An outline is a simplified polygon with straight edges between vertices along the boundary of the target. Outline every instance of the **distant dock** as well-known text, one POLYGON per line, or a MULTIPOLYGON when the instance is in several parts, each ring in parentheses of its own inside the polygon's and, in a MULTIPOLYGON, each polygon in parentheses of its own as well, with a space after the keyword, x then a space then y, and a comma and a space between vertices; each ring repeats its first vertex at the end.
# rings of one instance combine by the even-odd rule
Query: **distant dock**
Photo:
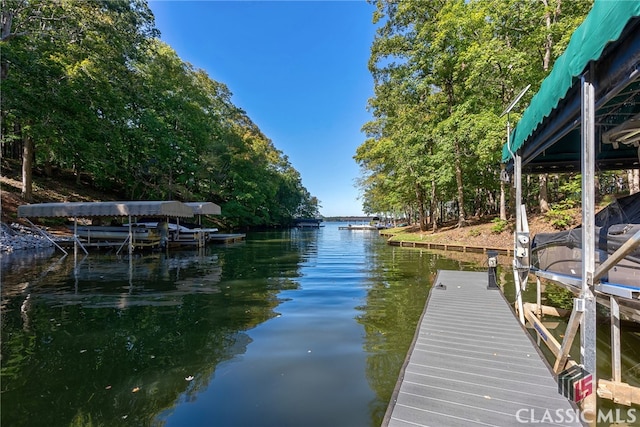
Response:
POLYGON ((522 424, 580 426, 580 421, 568 418, 558 425, 549 421, 548 414, 576 414, 576 408, 558 392, 558 387, 550 369, 527 333, 516 318, 499 289, 487 289, 488 273, 456 271, 440 271, 432 289, 413 344, 401 373, 382 425, 386 427, 427 426, 506 426, 522 424))
POLYGON ((380 229, 379 228, 375 226, 366 224, 361 224, 363 225, 358 225, 338 226, 339 230, 360 230, 377 231, 380 229))

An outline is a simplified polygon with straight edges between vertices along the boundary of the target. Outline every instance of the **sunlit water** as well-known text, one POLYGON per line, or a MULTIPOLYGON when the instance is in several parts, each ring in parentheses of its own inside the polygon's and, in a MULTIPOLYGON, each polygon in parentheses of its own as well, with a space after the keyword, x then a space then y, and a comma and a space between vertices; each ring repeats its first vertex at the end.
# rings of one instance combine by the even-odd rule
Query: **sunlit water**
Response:
MULTIPOLYGON (((201 253, 188 251, 127 257, 94 254, 76 259, 48 251, 2 256, 2 336, 1 426, 355 426, 380 426, 432 283, 438 269, 487 270, 482 257, 459 253, 459 262, 423 251, 389 246, 377 232, 340 230, 337 223, 328 223, 322 229, 248 234, 246 243, 209 247, 201 253)), ((499 279, 508 300, 514 300, 509 268, 502 268, 499 279)), ((625 372, 633 371, 634 357, 625 372)))
POLYGON ((319 229, 249 234, 245 243, 209 247, 205 251, 139 255, 131 259, 102 254, 60 259, 59 253, 35 253, 25 257, 6 255, 2 261, 2 426, 132 425, 209 426, 379 426, 438 268, 473 269, 465 264, 418 251, 390 247, 376 232, 339 230, 336 222, 319 229))

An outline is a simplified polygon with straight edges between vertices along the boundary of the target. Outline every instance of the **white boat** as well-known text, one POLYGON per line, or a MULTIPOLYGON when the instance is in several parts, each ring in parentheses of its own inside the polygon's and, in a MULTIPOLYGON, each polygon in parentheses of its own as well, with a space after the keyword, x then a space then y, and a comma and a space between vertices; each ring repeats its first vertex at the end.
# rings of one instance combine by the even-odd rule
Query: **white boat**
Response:
POLYGON ((373 230, 375 231, 387 228, 381 221, 379 217, 373 217, 371 221, 367 224, 350 224, 346 227, 340 227, 340 229, 355 230, 373 230))
MULTIPOLYGON (((93 225, 78 225, 75 229, 77 237, 88 244, 93 244, 97 245, 102 244, 106 245, 111 244, 121 244, 129 238, 129 227, 120 225, 111 226, 93 225)), ((149 246, 151 247, 160 245, 160 235, 158 230, 143 227, 131 226, 132 240, 133 246, 149 246)), ((69 226, 70 230, 74 232, 74 226, 69 226)))
POLYGON ((173 247, 180 246, 202 246, 206 243, 212 240, 211 236, 219 230, 216 228, 204 228, 193 225, 179 224, 156 221, 143 221, 132 224, 138 227, 156 230, 162 238, 163 232, 161 228, 164 223, 167 227, 167 233, 168 245, 173 247))

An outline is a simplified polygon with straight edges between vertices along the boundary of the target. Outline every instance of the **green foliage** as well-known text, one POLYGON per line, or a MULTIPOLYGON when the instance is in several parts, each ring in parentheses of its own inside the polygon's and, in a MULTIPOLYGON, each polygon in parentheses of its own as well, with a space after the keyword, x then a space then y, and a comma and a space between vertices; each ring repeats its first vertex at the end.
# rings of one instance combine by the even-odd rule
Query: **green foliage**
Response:
POLYGON ((499 218, 494 218, 492 221, 493 224, 491 228, 492 233, 497 234, 499 234, 503 232, 507 229, 509 223, 505 220, 503 220, 499 218))
MULTIPOLYGON (((500 115, 526 84, 539 85, 565 47, 569 37, 588 12, 592 0, 575 0, 559 8, 547 8, 543 3, 518 0, 452 0, 440 2, 420 1, 396 2, 375 2, 374 22, 381 23, 371 48, 369 67, 374 79, 375 95, 368 103, 374 119, 362 127, 368 138, 357 150, 355 158, 362 170, 361 188, 365 207, 371 212, 388 212, 400 208, 429 214, 431 220, 438 217, 440 206, 449 201, 456 201, 455 214, 463 216, 468 212, 495 214, 498 208, 501 147, 505 143, 507 117, 500 115), (549 53, 549 63, 544 62, 545 47, 549 53)), ((518 108, 525 106, 535 92, 535 86, 519 104, 518 108)), ((521 111, 513 110, 508 118, 512 127, 521 111)), ((566 187, 556 193, 561 200, 563 192, 574 196, 574 189, 566 187)))
POLYGON ((287 225, 299 213, 317 213, 319 204, 302 185, 299 174, 244 112, 231 102, 231 93, 224 84, 213 80, 204 72, 183 61, 172 48, 158 40, 152 14, 145 0, 111 1, 24 2, 3 1, 3 12, 12 15, 0 41, 2 74, 1 108, 3 153, 21 156, 23 140, 35 141, 36 165, 53 175, 57 170, 73 170, 77 177, 87 174, 100 189, 120 191, 128 199, 148 199, 205 200, 220 204, 226 222, 231 226, 287 225))
POLYGON ((549 211, 544 214, 545 219, 555 228, 559 230, 563 230, 567 229, 575 224, 573 214, 571 210, 575 207, 576 203, 575 201, 568 199, 567 200, 551 205, 549 211))
POLYGON ((547 301, 550 305, 554 307, 559 308, 570 310, 573 308, 573 300, 574 296, 571 292, 552 283, 548 283, 546 286, 545 296, 547 301))
POLYGON ((581 174, 576 175, 567 177, 567 180, 559 183, 558 187, 558 191, 563 198, 559 203, 557 204, 563 208, 573 207, 578 204, 581 200, 581 174))
POLYGON ((468 233, 470 237, 476 237, 481 235, 481 231, 477 229, 474 228, 470 230, 469 231, 468 233))

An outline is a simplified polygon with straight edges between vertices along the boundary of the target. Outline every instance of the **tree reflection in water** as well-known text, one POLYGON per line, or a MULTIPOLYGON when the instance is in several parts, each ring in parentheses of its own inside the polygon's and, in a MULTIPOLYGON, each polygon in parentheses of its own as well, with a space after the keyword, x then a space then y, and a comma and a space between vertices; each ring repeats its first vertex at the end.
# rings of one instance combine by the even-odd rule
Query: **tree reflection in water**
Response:
POLYGON ((379 426, 438 268, 468 269, 464 263, 417 251, 389 247, 378 235, 341 231, 333 224, 319 230, 254 233, 242 244, 209 247, 206 251, 137 255, 132 258, 92 254, 75 264, 72 256, 61 259, 56 255, 10 263, 12 270, 3 270, 2 301, 2 425, 20 426, 119 425, 201 425, 204 419, 211 425, 292 425, 303 419, 306 425, 340 425, 341 420, 353 420, 359 425, 379 426))

